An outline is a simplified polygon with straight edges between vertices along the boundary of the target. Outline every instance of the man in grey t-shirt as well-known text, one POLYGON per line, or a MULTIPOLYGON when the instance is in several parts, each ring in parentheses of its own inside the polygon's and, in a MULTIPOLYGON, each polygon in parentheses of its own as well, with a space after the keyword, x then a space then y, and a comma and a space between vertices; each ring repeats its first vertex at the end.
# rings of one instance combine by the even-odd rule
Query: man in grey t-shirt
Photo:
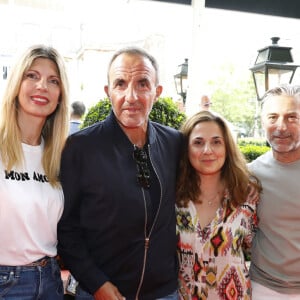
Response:
POLYGON ((300 86, 283 85, 270 90, 265 94, 262 110, 262 124, 266 133, 267 140, 273 149, 250 163, 249 167, 261 181, 263 187, 263 191, 258 209, 259 227, 253 242, 250 275, 252 280, 253 300, 281 300, 300 299, 300 183, 299 179, 300 175, 300 86))

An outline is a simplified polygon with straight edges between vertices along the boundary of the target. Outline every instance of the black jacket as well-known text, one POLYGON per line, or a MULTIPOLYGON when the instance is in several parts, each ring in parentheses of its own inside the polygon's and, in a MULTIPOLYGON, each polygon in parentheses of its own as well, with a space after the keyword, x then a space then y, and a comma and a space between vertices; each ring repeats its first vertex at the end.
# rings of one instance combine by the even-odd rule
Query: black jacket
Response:
MULTIPOLYGON (((82 287, 92 294, 107 281, 111 281, 127 299, 134 299, 141 275, 143 263, 145 237, 144 233, 145 221, 145 208, 143 196, 143 190, 137 182, 137 166, 133 156, 133 146, 118 124, 112 112, 107 119, 72 135, 68 140, 62 156, 61 171, 61 180, 65 197, 65 209, 58 227, 58 237, 59 241, 58 250, 66 266, 80 283, 82 287)), ((176 175, 180 152, 181 135, 177 130, 149 121, 148 130, 149 155, 155 175, 157 185, 154 189, 159 197, 156 202, 159 207, 157 220, 151 234, 144 279, 139 298, 145 300, 151 300, 168 295, 176 289, 178 275, 176 253, 175 196, 176 175)), ((147 204, 148 223, 153 221, 151 202, 147 204)))

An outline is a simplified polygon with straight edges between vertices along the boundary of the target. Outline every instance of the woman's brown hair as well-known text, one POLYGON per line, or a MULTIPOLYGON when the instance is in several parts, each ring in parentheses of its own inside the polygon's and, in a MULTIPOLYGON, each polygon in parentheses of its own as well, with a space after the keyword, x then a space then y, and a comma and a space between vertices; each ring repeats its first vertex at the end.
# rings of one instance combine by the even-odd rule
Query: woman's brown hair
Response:
POLYGON ((248 170, 245 159, 234 139, 225 119, 220 116, 208 111, 201 111, 188 118, 181 128, 184 141, 183 150, 180 163, 179 173, 177 182, 176 201, 177 206, 182 207, 186 207, 189 200, 195 202, 201 194, 200 184, 201 184, 199 175, 192 166, 189 160, 188 154, 189 140, 191 133, 197 124, 204 122, 212 122, 217 124, 221 130, 225 142, 226 158, 221 171, 221 179, 224 183, 230 195, 231 203, 235 206, 239 205, 245 202, 252 186, 259 192, 261 192, 261 186, 259 180, 248 170))

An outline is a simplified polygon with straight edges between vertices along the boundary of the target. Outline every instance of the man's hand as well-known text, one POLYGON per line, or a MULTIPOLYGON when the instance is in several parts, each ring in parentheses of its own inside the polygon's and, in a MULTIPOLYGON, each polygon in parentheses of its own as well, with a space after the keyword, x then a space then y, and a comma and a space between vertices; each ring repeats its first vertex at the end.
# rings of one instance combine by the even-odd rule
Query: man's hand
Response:
POLYGON ((107 282, 99 288, 94 294, 94 299, 97 300, 126 300, 126 298, 122 296, 120 292, 118 290, 112 283, 108 282, 107 282))

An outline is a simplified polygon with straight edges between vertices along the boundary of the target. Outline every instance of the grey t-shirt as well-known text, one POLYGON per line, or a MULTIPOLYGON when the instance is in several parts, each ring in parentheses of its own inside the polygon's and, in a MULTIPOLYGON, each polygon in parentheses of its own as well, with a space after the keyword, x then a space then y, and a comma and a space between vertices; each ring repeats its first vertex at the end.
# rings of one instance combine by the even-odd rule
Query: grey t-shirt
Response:
POLYGON ((281 293, 289 294, 300 293, 300 160, 292 163, 281 163, 274 159, 271 150, 248 164, 249 168, 261 181, 263 190, 258 208, 259 227, 256 235, 253 241, 250 273, 251 279, 269 288, 281 293))

